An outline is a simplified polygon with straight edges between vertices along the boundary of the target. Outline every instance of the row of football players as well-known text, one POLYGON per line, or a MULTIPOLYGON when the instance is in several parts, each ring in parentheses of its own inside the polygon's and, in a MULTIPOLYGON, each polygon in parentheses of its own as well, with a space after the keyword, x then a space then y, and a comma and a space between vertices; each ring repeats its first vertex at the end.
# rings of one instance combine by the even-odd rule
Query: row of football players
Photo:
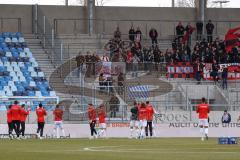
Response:
POLYGON ((155 134, 153 134, 154 132, 153 127, 154 129, 153 122, 153 117, 156 112, 153 107, 150 103, 149 101, 138 103, 135 100, 133 103, 133 106, 130 110, 131 114, 130 121, 130 138, 135 138, 142 139, 149 136, 150 138, 155 134), (150 135, 149 133, 150 131, 150 135))
POLYGON ((94 107, 93 104, 89 104, 88 107, 88 113, 90 129, 91 135, 90 139, 95 138, 102 137, 106 138, 107 134, 106 136, 106 111, 105 113, 104 105, 102 104, 97 108, 94 107), (97 121, 97 115, 98 117, 99 125, 98 129, 99 127, 98 133, 95 128, 97 121))
MULTIPOLYGON (((24 103, 21 107, 18 103, 18 101, 15 101, 14 104, 9 106, 7 113, 7 118, 9 137, 11 139, 13 139, 14 137, 13 135, 13 131, 15 131, 17 137, 15 137, 15 138, 19 139, 25 139, 25 122, 30 112, 30 108, 29 107, 26 111, 24 103)), ((36 109, 37 121, 37 130, 36 135, 37 133, 38 138, 42 139, 43 138, 43 134, 45 122, 45 117, 47 114, 46 110, 43 107, 41 103, 40 103, 38 108, 36 109)), ((63 113, 62 109, 59 108, 59 105, 57 105, 53 113, 54 115, 54 124, 55 122, 53 133, 55 137, 59 138, 59 129, 61 129, 62 133, 62 134, 65 138, 65 133, 62 125, 62 121, 63 113)))
MULTIPOLYGON (((134 105, 131 109, 131 118, 130 125, 131 133, 131 137, 133 137, 133 133, 134 131, 136 132, 136 136, 134 137, 142 139, 146 137, 148 137, 148 128, 150 131, 150 137, 152 137, 154 132, 153 131, 153 116, 156 112, 151 104, 147 100, 146 104, 144 103, 139 104, 135 102, 134 101, 134 105), (145 134, 144 132, 145 129, 145 134)), ((210 110, 209 106, 206 102, 206 100, 203 96, 201 103, 197 105, 196 113, 198 114, 200 131, 201 136, 201 140, 204 141, 204 139, 208 140, 209 117, 210 110)))
MULTIPOLYGON (((153 135, 153 121, 154 109, 148 100, 145 104, 144 102, 138 104, 135 100, 133 106, 130 110, 131 114, 130 129, 130 138, 137 138, 142 139, 149 136, 152 137, 153 135), (150 135, 148 134, 150 131, 150 135)), ((100 107, 95 109, 93 105, 89 104, 88 108, 89 124, 90 124, 91 138, 104 137, 106 137, 106 120, 105 122, 106 117, 106 113, 103 105, 100 105, 100 107), (97 117, 98 115, 99 123, 99 128, 98 132, 96 131, 95 126, 97 122, 97 117)))
MULTIPOLYGON (((144 102, 138 104, 135 100, 133 106, 130 110, 131 114, 130 120, 131 118, 130 125, 130 137, 133 138, 133 137, 142 139, 149 136, 148 131, 150 131, 150 137, 152 137, 154 132, 153 129, 153 117, 155 112, 153 107, 148 100, 145 104, 144 102)), ((30 112, 30 109, 25 110, 25 105, 19 106, 16 100, 13 105, 10 105, 7 114, 7 119, 9 130, 9 136, 12 140, 13 136, 12 133, 14 129, 18 139, 24 138, 25 128, 25 123, 26 119, 30 112)), ((96 137, 106 137, 106 114, 105 110, 104 105, 100 105, 97 109, 90 103, 88 107, 89 125, 90 123, 91 138, 96 137), (97 115, 99 122, 99 129, 97 133, 95 126, 97 122, 97 115)), ((199 114, 199 122, 201 137, 202 140, 204 140, 204 135, 208 140, 208 115, 210 111, 207 103, 206 102, 205 98, 202 98, 202 103, 198 105, 196 112, 199 114)), ((59 107, 59 105, 57 105, 53 113, 55 126, 53 131, 55 136, 59 139, 59 129, 61 129, 63 135, 65 138, 65 133, 62 124, 63 111, 59 107)), ((41 103, 36 110, 37 120, 38 124, 37 131, 37 136, 42 140, 45 121, 45 117, 47 114, 41 103)))

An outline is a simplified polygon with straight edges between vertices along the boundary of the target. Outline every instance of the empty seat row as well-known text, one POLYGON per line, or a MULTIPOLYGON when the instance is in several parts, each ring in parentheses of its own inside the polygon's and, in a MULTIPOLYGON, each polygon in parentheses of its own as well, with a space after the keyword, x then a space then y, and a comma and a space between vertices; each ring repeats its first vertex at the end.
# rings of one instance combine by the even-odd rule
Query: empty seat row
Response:
MULTIPOLYGON (((2 33, 2 36, 0 33, 0 96, 19 96, 17 97, 26 96, 47 97, 51 96, 52 97, 56 97, 56 94, 50 86, 36 60, 33 56, 32 53, 28 47, 26 47, 26 43, 24 37, 19 33, 2 33)), ((0 104, 1 106, 1 101, 0 104)))

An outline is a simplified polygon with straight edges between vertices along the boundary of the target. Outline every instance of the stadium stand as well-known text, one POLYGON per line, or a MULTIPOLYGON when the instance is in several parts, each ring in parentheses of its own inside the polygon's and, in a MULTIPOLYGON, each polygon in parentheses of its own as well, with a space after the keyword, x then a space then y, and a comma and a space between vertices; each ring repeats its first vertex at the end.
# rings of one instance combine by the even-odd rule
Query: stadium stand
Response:
MULTIPOLYGON (((44 74, 38 64, 27 44, 21 32, 12 33, 8 32, 3 32, 0 36, 0 76, 1 74, 0 81, 0 97, 13 97, 11 98, 18 97, 18 98, 25 97, 56 97, 56 94, 50 86, 44 74)), ((40 102, 34 100, 32 108, 34 110, 40 102)), ((1 101, 0 104, 2 106, 8 106, 11 102, 5 102, 1 101)))

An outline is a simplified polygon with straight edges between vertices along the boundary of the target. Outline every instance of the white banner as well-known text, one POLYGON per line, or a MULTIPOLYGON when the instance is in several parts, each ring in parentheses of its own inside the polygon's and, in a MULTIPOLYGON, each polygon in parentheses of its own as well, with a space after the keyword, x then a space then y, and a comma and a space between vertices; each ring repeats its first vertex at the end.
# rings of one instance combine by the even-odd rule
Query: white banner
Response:
MULTIPOLYGON (((158 124, 154 126, 155 137, 200 137, 200 133, 199 128, 197 123, 171 123, 167 124, 158 124)), ((220 123, 210 123, 209 134, 210 137, 226 137, 230 136, 233 137, 239 137, 240 135, 240 124, 238 123, 231 123, 228 125, 223 125, 220 123)), ((67 136, 68 135, 70 134, 71 138, 88 138, 90 135, 90 128, 88 124, 65 124, 64 127, 67 136)), ((117 138, 129 137, 130 135, 129 123, 110 123, 112 124, 108 124, 107 131, 107 137, 119 137, 117 138)), ((37 125, 32 124, 28 124, 27 126, 26 124, 26 134, 35 134, 37 129, 37 125)), ((44 131, 44 135, 52 136, 53 132, 53 127, 55 126, 47 124, 49 125, 46 125, 44 131)), ((0 134, 7 134, 8 130, 7 125, 0 125, 0 134)))

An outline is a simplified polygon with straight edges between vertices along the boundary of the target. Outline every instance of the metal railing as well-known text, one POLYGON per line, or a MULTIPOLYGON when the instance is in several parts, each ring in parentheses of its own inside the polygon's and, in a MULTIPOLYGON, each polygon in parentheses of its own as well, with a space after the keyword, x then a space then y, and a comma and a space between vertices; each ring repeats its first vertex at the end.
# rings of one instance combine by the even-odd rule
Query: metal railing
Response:
MULTIPOLYGON (((126 19, 120 20, 110 19, 106 20, 102 19, 92 19, 94 22, 95 30, 95 34, 113 34, 117 26, 119 27, 123 34, 127 34, 131 26, 138 27, 140 27, 142 33, 145 37, 149 37, 149 32, 152 27, 153 27, 158 31, 159 37, 163 36, 176 35, 175 30, 175 29, 179 22, 180 21, 185 25, 188 23, 195 27, 196 21, 191 21, 171 20, 134 20, 126 19)), ((89 19, 66 19, 56 18, 58 19, 54 19, 54 29, 56 34, 89 34, 88 26, 87 26, 89 19)), ((240 23, 240 21, 226 21, 222 20, 224 21, 212 21, 212 22, 215 26, 214 33, 212 34, 217 35, 221 35, 225 34, 228 29, 238 26, 240 23)), ((205 21, 204 24, 208 23, 209 22, 205 21)))
MULTIPOLYGON (((113 108, 113 105, 106 104, 105 106, 106 116, 107 123, 116 122, 128 122, 130 121, 130 117, 131 115, 130 110, 133 106, 132 104, 126 105, 115 105, 115 103, 113 108)), ((176 112, 183 113, 181 112, 188 113, 189 113, 190 117, 191 115, 195 115, 196 113, 197 104, 191 105, 191 110, 184 110, 180 108, 185 108, 187 107, 183 105, 185 104, 175 104, 171 109, 169 108, 167 109, 161 106, 156 105, 153 101, 152 103, 156 112, 155 117, 156 121, 158 117, 167 112, 171 112, 172 111, 178 113, 176 112)), ((64 116, 64 120, 73 122, 75 121, 77 122, 82 121, 86 122, 88 121, 88 117, 87 110, 83 111, 82 108, 75 108, 74 113, 70 108, 66 110, 65 111, 64 116)), ((239 111, 240 107, 236 105, 233 106, 220 104, 210 104, 210 110, 213 111, 212 108, 216 108, 218 107, 226 109, 229 111, 239 111), (234 108, 234 110, 231 109, 234 108)), ((95 106, 96 108, 99 106, 95 106)), ((224 110, 220 110, 218 111, 222 111, 224 110)))
POLYGON ((51 59, 52 64, 56 67, 60 66, 63 62, 64 64, 63 58, 64 60, 64 56, 68 56, 69 55, 65 54, 65 49, 63 44, 61 40, 55 33, 54 29, 45 15, 42 11, 41 8, 36 5, 36 11, 35 15, 36 19, 36 29, 35 33, 41 41, 42 46, 45 50, 46 54, 47 52, 48 54, 51 59))
POLYGON ((57 96, 47 97, 31 96, 1 96, 0 99, 1 105, 5 107, 3 108, 7 107, 7 105, 13 104, 16 100, 20 102, 22 104, 26 104, 30 106, 31 107, 37 106, 36 105, 35 101, 36 102, 40 103, 42 102, 48 106, 52 107, 53 106, 54 106, 59 103, 59 97, 57 96))

